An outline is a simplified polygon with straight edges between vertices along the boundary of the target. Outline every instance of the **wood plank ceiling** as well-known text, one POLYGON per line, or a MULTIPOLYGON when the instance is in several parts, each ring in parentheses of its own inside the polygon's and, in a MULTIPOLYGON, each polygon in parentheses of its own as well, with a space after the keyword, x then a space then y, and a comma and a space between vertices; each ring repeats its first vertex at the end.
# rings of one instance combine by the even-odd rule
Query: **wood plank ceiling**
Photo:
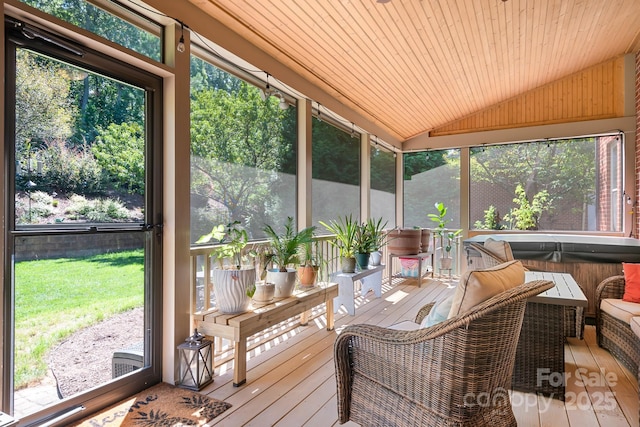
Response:
POLYGON ((189 0, 194 4, 344 104, 378 125, 401 142, 594 65, 627 53, 637 52, 640 47, 640 0, 393 0, 381 4, 374 0, 189 0))

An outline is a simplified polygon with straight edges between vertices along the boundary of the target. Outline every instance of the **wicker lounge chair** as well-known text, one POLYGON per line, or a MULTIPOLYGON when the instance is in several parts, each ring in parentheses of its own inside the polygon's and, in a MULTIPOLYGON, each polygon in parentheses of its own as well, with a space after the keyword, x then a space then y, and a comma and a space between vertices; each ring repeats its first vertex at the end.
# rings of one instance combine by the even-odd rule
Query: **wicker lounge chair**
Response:
MULTIPOLYGON (((505 291, 477 305, 467 312, 431 327, 410 331, 395 330, 372 325, 348 325, 337 338, 334 349, 336 373, 339 422, 344 423, 350 420, 365 426, 516 426, 508 392, 514 366, 515 354, 525 309, 526 299, 553 287, 549 281, 532 281, 505 291)), ((432 303, 419 311, 416 320, 418 324, 431 308, 432 303)))
MULTIPOLYGON (((576 307, 566 306, 565 311, 564 332, 566 337, 576 337, 583 340, 585 323, 584 314, 584 309, 581 307, 576 307)), ((482 244, 475 242, 469 242, 470 247, 479 252, 482 258, 483 268, 488 268, 514 259, 508 241, 500 241, 508 248, 505 252, 511 256, 502 257, 498 254, 486 248, 482 244)), ((523 262, 524 267, 531 271, 539 271, 539 269, 530 266, 523 262)), ((581 289, 584 294, 584 289, 579 285, 581 289)))
POLYGON ((596 323, 597 341, 599 346, 606 349, 619 360, 634 374, 638 373, 638 366, 640 362, 640 340, 632 330, 629 323, 621 320, 600 309, 602 300, 607 299, 622 299, 624 294, 625 286, 625 280, 623 275, 610 277, 604 280, 600 283, 596 289, 596 323))

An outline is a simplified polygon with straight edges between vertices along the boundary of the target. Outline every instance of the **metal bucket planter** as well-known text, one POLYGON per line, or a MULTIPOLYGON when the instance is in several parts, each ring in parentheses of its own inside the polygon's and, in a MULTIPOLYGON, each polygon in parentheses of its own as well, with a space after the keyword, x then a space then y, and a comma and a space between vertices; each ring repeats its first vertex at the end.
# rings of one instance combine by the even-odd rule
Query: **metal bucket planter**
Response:
POLYGON ((216 300, 216 304, 220 312, 226 314, 232 314, 244 312, 248 310, 251 300, 246 291, 255 285, 256 276, 254 267, 239 270, 231 269, 213 269, 213 283, 216 300))
POLYGON ((267 276, 266 281, 275 284, 274 299, 281 299, 289 297, 292 295, 295 288, 296 280, 296 269, 287 269, 287 272, 281 272, 276 269, 271 269, 267 271, 267 276))

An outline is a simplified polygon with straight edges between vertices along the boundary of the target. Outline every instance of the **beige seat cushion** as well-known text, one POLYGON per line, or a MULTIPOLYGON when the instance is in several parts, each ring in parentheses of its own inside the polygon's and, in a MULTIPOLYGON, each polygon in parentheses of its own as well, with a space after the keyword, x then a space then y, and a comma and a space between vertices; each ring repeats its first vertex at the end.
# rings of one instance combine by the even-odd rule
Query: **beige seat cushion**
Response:
POLYGON ((510 244, 508 242, 499 240, 495 240, 489 237, 484 241, 484 247, 489 251, 493 253, 498 257, 506 262, 514 259, 514 258, 510 244))
POLYGON ((389 326, 389 329, 399 330, 406 331, 410 331, 417 330, 421 328, 421 325, 417 323, 410 321, 406 320, 408 321, 402 321, 389 326))
POLYGON ((487 269, 471 271, 464 273, 455 291, 451 308, 448 318, 451 318, 467 311, 476 305, 483 302, 499 293, 524 283, 525 277, 525 269, 520 261, 513 260, 487 269))
POLYGON ((621 299, 603 299, 601 302, 600 309, 613 317, 622 321, 628 324, 630 324, 632 317, 636 316, 640 316, 640 304, 631 302, 624 301, 621 299))
POLYGON ((638 338, 640 338, 640 316, 634 316, 633 318, 632 316, 630 323, 631 329, 638 338))

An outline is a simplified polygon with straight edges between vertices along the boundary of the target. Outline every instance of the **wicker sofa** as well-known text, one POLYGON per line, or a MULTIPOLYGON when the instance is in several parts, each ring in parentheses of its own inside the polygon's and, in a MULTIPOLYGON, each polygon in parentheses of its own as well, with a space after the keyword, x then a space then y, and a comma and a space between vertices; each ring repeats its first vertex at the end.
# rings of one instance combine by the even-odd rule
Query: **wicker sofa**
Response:
POLYGON ((638 367, 640 363, 640 304, 621 300, 625 290, 625 280, 623 275, 610 277, 602 281, 596 289, 596 325, 598 345, 606 349, 634 374, 638 374, 638 367))
MULTIPOLYGON (((516 426, 516 421, 511 406, 508 391, 510 387, 516 351, 527 299, 554 286, 549 281, 534 281, 508 289, 457 315, 433 326, 410 331, 385 328, 374 325, 349 325, 341 332, 336 341, 334 351, 336 374, 339 423, 354 421, 362 425, 435 426, 440 425, 475 426, 516 426)), ((429 304, 419 311, 415 323, 420 323, 433 306, 429 304)))

